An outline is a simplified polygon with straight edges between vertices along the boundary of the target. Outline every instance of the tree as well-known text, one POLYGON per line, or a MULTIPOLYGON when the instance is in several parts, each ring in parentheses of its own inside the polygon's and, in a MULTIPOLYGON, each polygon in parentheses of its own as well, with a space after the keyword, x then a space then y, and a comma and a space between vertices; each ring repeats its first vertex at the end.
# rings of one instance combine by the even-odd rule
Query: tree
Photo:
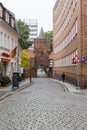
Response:
POLYGON ((25 68, 25 67, 29 67, 30 63, 29 64, 30 58, 28 54, 25 50, 22 50, 21 59, 21 66, 25 68))
POLYGON ((45 38, 46 38, 50 40, 50 51, 53 51, 53 31, 47 31, 49 32, 45 32, 45 38))
POLYGON ((25 49, 29 48, 30 45, 31 47, 32 43, 33 42, 29 41, 29 25, 28 25, 19 19, 17 22, 18 27, 19 31, 20 39, 20 43, 23 49, 25 49))

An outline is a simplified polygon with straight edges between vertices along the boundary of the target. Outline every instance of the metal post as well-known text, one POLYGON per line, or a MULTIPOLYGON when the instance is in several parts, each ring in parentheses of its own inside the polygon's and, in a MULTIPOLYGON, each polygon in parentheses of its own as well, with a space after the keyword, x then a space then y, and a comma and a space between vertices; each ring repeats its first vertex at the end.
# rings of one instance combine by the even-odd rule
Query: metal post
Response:
POLYGON ((78 63, 76 66, 76 71, 77 83, 77 89, 80 89, 79 82, 78 71, 78 63))
POLYGON ((32 82, 31 71, 31 58, 30 61, 30 84, 32 82))
POLYGON ((20 58, 19 53, 19 49, 20 39, 18 39, 17 52, 17 72, 19 72, 19 56, 20 58))

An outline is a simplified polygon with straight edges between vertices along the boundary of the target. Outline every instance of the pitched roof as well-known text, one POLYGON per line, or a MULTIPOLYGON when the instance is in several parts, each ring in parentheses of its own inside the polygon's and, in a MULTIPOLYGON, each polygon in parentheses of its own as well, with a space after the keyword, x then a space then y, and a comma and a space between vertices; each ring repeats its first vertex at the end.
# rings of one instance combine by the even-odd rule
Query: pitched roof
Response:
POLYGON ((39 36, 39 39, 45 39, 45 37, 44 32, 42 26, 41 28, 39 36))
POLYGON ((14 28, 17 32, 18 34, 19 32, 16 20, 15 15, 15 14, 3 6, 3 5, 0 1, 0 5, 4 8, 4 10, 8 12, 10 16, 14 18, 14 28))

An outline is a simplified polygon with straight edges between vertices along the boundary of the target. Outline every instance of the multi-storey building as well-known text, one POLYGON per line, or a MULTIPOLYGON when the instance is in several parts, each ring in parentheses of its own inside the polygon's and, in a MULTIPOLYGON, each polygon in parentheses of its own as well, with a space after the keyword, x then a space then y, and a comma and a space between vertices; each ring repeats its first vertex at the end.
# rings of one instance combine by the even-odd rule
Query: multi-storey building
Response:
POLYGON ((36 19, 26 19, 24 20, 29 26, 29 40, 32 41, 33 44, 32 45, 30 48, 34 49, 34 39, 37 38, 38 34, 38 23, 36 19))
POLYGON ((54 6, 53 11, 53 38, 54 56, 54 78, 56 78, 60 79, 63 72, 66 74, 66 81, 71 83, 80 85, 80 87, 87 87, 87 1, 85 0, 57 0, 54 6), (78 63, 74 64, 76 63, 78 58, 79 61, 80 58, 80 62, 78 63), (75 59, 75 62, 71 59, 75 59), (78 57, 76 60, 75 58, 78 57), (72 61, 73 63, 72 65, 72 61))
POLYGON ((4 74, 5 75, 9 75, 7 76, 12 77, 12 75, 13 71, 17 71, 18 67, 18 42, 19 36, 17 27, 16 22, 16 20, 14 14, 3 6, 1 2, 0 5, 0 73, 4 74))

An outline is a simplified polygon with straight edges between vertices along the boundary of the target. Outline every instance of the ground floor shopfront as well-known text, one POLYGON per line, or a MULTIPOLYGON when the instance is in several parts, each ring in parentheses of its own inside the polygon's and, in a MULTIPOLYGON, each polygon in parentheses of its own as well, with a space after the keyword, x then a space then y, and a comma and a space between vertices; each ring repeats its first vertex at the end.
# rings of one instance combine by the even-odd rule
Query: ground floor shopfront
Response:
POLYGON ((7 77, 12 78, 13 72, 17 72, 17 66, 18 66, 16 61, 14 61, 14 62, 9 59, 5 59, 7 60, 3 59, 5 60, 0 59, 0 74, 1 74, 5 76, 9 76, 7 77))

